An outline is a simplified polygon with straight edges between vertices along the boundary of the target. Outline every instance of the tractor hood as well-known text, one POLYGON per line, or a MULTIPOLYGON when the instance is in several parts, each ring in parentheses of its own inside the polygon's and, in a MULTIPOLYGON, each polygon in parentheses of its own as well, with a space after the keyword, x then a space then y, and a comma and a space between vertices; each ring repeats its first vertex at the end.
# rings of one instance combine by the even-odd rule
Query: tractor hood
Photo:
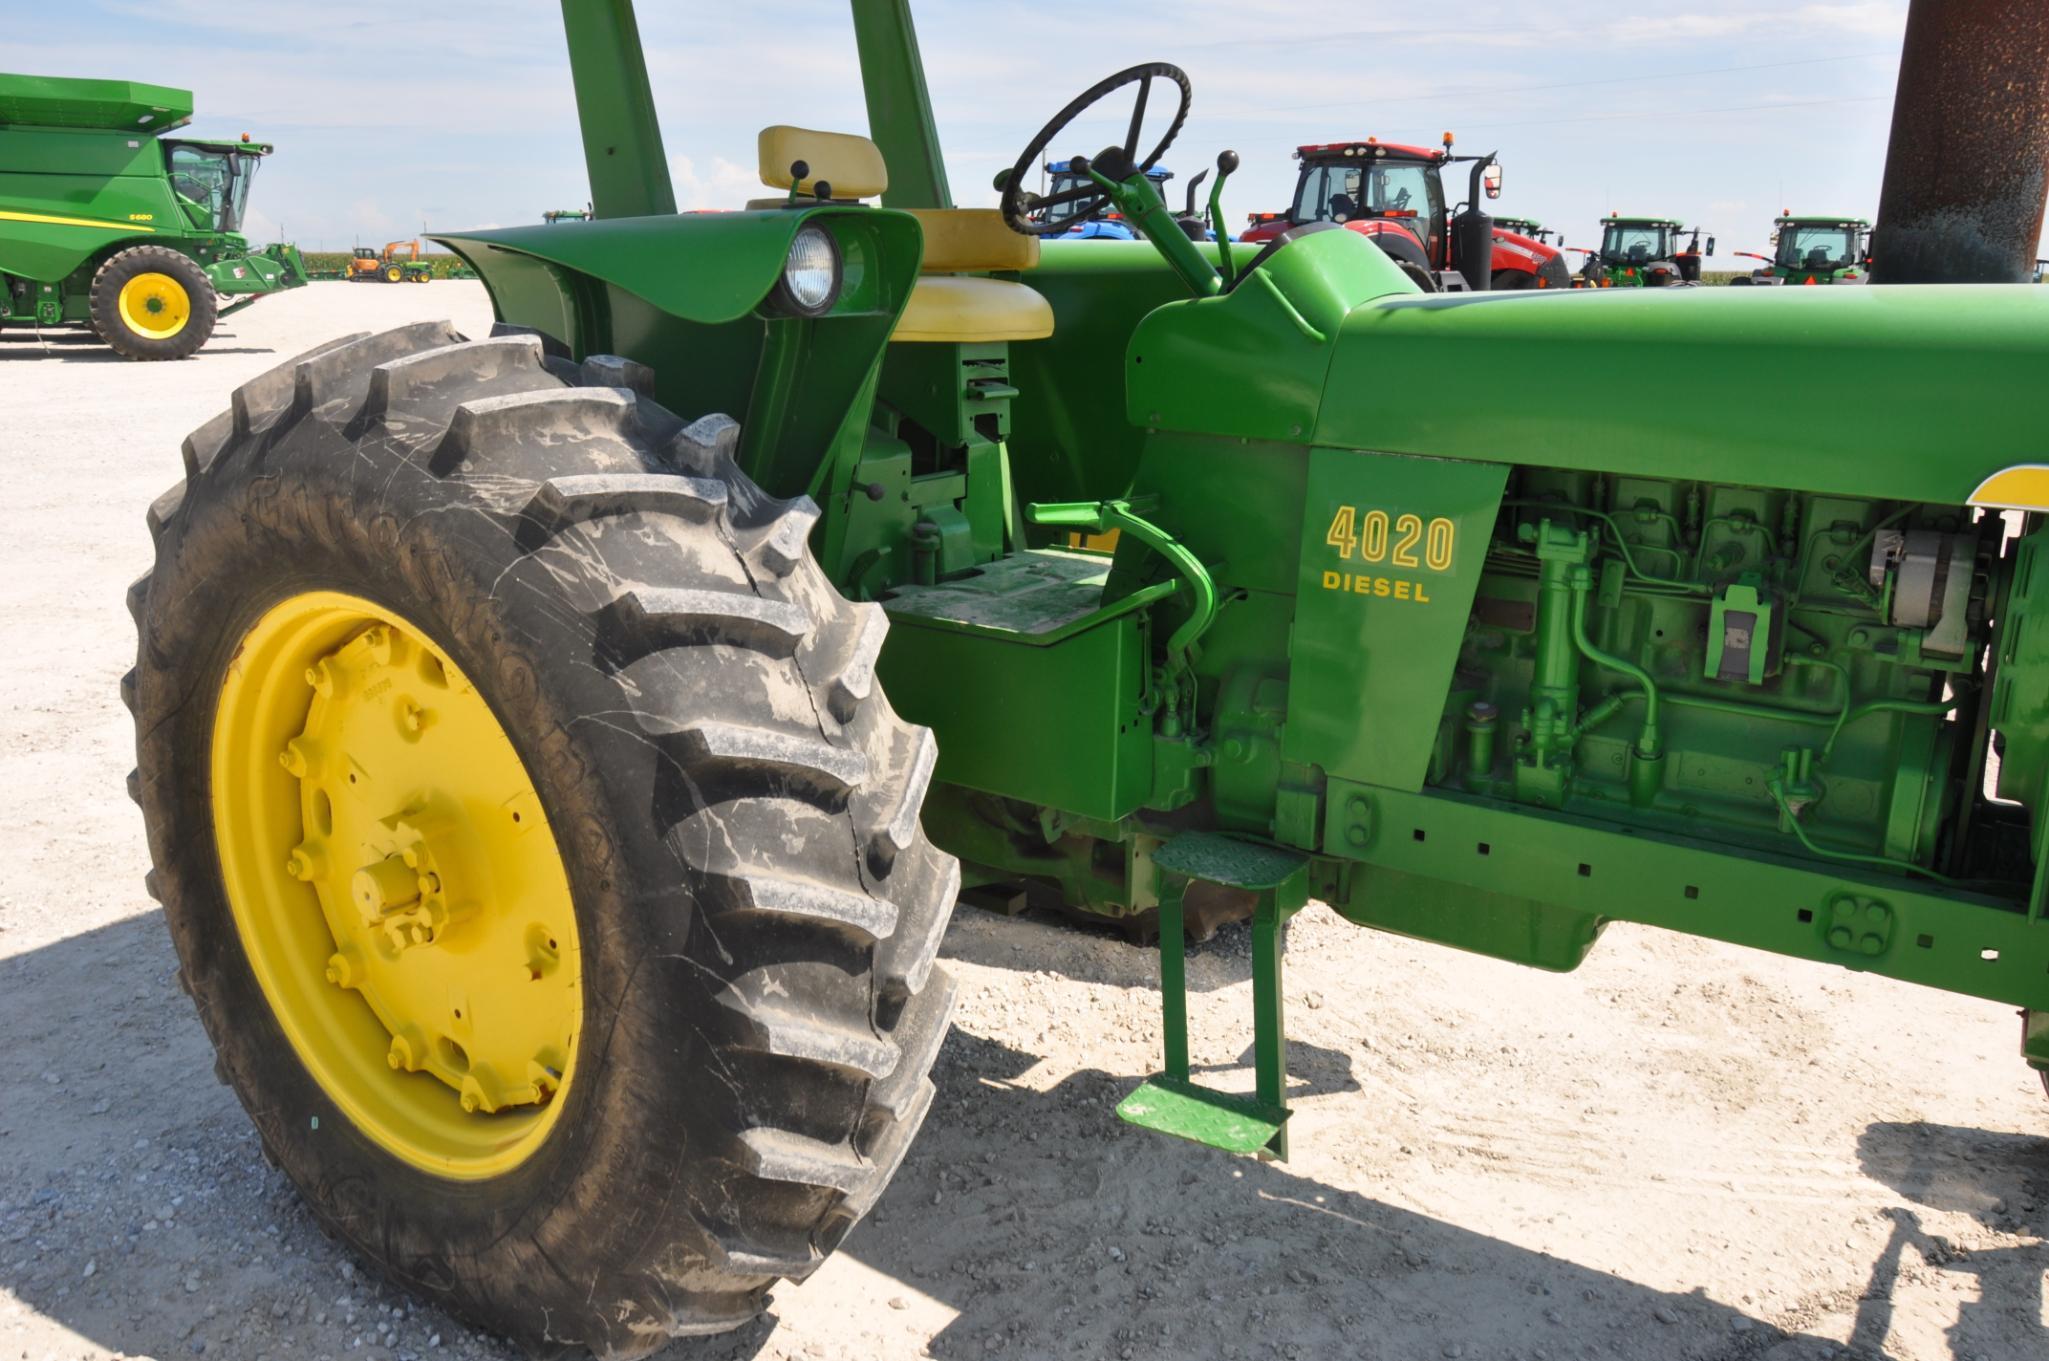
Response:
POLYGON ((2049 462, 2049 447, 2032 394, 2049 365, 2049 290, 2017 286, 1922 286, 1847 289, 1578 291, 1470 297, 1389 297, 1354 308, 1340 326, 1312 438, 1316 444, 1447 458, 1570 467, 1684 480, 1711 472, 1717 481, 1891 499, 1963 504, 1987 476, 2010 465, 2049 462))

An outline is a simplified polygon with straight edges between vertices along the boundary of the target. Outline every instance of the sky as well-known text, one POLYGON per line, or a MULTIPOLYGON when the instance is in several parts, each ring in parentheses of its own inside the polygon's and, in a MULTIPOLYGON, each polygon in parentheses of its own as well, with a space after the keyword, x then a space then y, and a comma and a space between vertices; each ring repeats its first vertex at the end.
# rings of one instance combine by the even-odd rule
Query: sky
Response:
MULTIPOLYGON (((1305 0, 1269 7, 1232 0, 913 0, 953 196, 963 206, 995 202, 990 180, 1070 98, 1111 72, 1144 60, 1172 61, 1192 78, 1192 114, 1164 163, 1185 177, 1231 147, 1243 160, 1224 201, 1234 228, 1250 211, 1284 209, 1293 196, 1295 145, 1365 137, 1432 143, 1451 129, 1462 152, 1498 151, 1506 184, 1495 213, 1538 217, 1584 246, 1606 212, 1673 214, 1718 236, 1717 268, 1740 268, 1734 250, 1763 251, 1779 210, 1876 215, 1906 1, 1548 0, 1544 5, 1305 0)), ((255 183, 251 236, 329 250, 443 230, 536 223, 545 209, 581 206, 588 196, 557 0, 265 0, 0 0, 0 68, 37 74, 122 78, 194 87, 198 135, 250 135, 278 146, 255 183)), ((639 16, 680 208, 732 207, 758 194, 754 134, 767 123, 866 131, 849 11, 841 0, 642 0, 639 16)), ((1092 153, 1109 138, 1078 129, 1070 152, 1092 153)))

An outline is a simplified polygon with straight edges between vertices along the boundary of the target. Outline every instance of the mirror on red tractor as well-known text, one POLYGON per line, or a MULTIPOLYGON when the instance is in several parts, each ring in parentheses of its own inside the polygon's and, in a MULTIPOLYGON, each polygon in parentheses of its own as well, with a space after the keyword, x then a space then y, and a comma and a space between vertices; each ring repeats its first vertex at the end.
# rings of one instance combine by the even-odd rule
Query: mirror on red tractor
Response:
POLYGON ((1503 179, 1502 166, 1497 162, 1486 167, 1483 177, 1484 192, 1489 199, 1498 199, 1501 193, 1503 179))

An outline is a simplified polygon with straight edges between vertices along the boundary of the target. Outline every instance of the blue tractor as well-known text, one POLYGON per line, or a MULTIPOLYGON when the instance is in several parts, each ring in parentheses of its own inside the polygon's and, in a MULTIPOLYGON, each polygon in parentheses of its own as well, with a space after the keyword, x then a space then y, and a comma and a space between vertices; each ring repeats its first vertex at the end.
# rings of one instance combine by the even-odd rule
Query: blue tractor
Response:
MULTIPOLYGON (((1096 239, 1130 241, 1141 239, 1139 233, 1114 210, 1106 197, 1093 209, 1077 220, 1061 235, 1062 239, 1096 239)), ((1094 188, 1088 176, 1074 168, 1072 160, 1048 160, 1043 168, 1049 180, 1044 198, 1055 199, 1070 192, 1079 195, 1094 188)), ((1195 203, 1196 191, 1209 172, 1205 170, 1188 183, 1184 214, 1177 215, 1177 221, 1193 240, 1214 240, 1214 235, 1204 223, 1195 203)), ((1174 173, 1162 165, 1156 165, 1144 173, 1164 200, 1164 186, 1174 173)))

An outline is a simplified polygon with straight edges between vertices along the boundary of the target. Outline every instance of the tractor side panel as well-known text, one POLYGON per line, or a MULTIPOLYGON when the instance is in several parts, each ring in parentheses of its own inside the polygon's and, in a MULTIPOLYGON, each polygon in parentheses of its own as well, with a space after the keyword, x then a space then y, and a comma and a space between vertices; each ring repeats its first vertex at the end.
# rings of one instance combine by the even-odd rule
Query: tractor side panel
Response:
POLYGON ((1425 779, 1509 470, 1499 465, 1321 448, 1312 451, 1304 506, 1284 759, 1319 767, 1333 777, 1415 792, 1425 779))

